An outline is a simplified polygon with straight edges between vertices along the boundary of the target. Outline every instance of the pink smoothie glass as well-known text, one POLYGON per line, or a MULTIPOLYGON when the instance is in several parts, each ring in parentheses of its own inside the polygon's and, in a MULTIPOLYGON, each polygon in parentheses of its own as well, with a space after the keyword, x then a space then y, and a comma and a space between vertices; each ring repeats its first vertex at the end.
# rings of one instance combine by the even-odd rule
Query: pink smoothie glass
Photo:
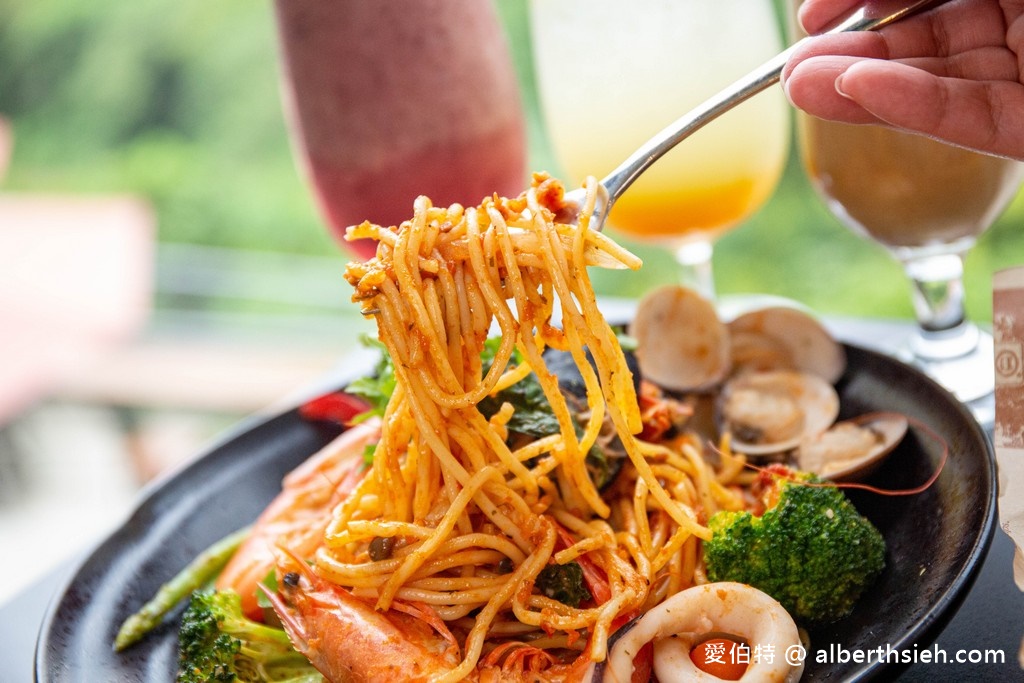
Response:
MULTIPOLYGON (((414 199, 425 194, 437 205, 474 205, 493 193, 515 197, 525 186, 525 137, 518 85, 503 29, 492 0, 275 0, 283 66, 284 100, 293 138, 323 214, 336 238, 341 239, 347 226, 367 220, 387 226, 397 224, 412 215, 414 199)), ((360 257, 372 256, 375 243, 343 243, 360 257)))

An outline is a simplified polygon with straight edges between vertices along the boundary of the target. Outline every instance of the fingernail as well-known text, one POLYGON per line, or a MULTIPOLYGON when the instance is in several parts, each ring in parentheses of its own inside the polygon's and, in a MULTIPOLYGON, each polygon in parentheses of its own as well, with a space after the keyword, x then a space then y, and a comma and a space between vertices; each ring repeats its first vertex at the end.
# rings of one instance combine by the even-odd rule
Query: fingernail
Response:
POLYGON ((843 81, 845 77, 845 72, 837 77, 834 82, 834 87, 838 94, 845 98, 849 99, 850 97, 843 88, 843 81))
POLYGON ((790 95, 790 81, 789 76, 792 71, 788 69, 784 69, 780 76, 780 85, 786 98, 792 101, 790 95))

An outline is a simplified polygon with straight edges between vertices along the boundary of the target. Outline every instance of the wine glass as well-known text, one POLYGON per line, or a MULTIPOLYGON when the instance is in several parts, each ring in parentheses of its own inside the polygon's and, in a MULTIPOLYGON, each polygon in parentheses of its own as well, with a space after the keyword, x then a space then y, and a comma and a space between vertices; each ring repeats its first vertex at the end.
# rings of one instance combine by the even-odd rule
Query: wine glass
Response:
MULTIPOLYGON (((579 184, 587 176, 604 177, 654 134, 686 112, 780 51, 782 40, 771 0, 633 0, 530 0, 530 17, 534 59, 542 110, 553 149, 570 182, 579 184)), ((612 207, 608 225, 623 234, 671 248, 680 262, 683 281, 713 299, 712 244, 719 235, 743 222, 768 199, 777 184, 789 147, 788 107, 779 88, 761 94, 707 125, 648 169, 612 207)))
MULTIPOLYGON (((367 220, 392 226, 410 217, 415 197, 427 194, 435 205, 475 205, 492 193, 516 197, 525 184, 525 133, 517 79, 501 24, 491 0, 275 0, 276 16, 283 69, 283 94, 294 145, 312 183, 321 211, 338 240, 347 226, 367 220)), ((374 254, 374 241, 344 244, 365 258, 374 254)))
POLYGON ((804 168, 814 188, 834 215, 849 228, 886 248, 902 265, 910 282, 917 329, 904 348, 892 351, 921 368, 965 403, 991 395, 994 388, 992 337, 967 319, 964 306, 963 257, 1014 197, 1021 182, 1021 163, 963 150, 924 137, 876 126, 861 126, 829 122, 800 113, 797 121, 804 168))

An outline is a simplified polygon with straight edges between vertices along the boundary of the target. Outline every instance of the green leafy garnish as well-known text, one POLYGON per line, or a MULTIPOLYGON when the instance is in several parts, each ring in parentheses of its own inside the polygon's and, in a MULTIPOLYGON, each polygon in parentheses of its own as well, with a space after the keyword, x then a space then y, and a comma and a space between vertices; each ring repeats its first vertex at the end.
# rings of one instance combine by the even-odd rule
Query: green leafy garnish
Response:
POLYGON ((620 346, 623 351, 636 351, 639 345, 637 339, 629 335, 623 331, 616 334, 620 346))
MULTIPOLYGON (((268 588, 271 592, 277 592, 278 586, 276 568, 270 570, 264 578, 261 584, 268 588)), ((257 605, 264 609, 272 609, 272 604, 263 590, 256 590, 257 605)))
POLYGON ((535 437, 540 437, 558 433, 560 428, 558 422, 536 375, 532 373, 520 381, 492 396, 485 397, 478 405, 480 412, 489 418, 497 412, 503 403, 508 402, 516 410, 507 424, 509 431, 535 437))
MULTIPOLYGON (((507 402, 513 406, 514 412, 507 426, 510 433, 537 438, 559 433, 560 427, 537 376, 532 373, 523 379, 493 396, 485 397, 478 405, 478 410, 489 419, 507 402)), ((362 397, 372 406, 369 410, 355 417, 352 422, 357 423, 374 416, 382 416, 395 388, 395 367, 386 348, 379 340, 364 335, 361 341, 368 347, 378 349, 381 353, 373 374, 353 381, 345 388, 348 393, 362 397)), ((617 472, 599 446, 595 444, 586 456, 586 464, 594 484, 600 489, 609 483, 617 472)), ((488 371, 501 343, 501 337, 491 337, 485 341, 481 355, 484 374, 488 371)), ((363 452, 363 460, 367 467, 373 465, 374 447, 369 445, 363 452)), ((577 436, 581 436, 584 430, 573 417, 573 425, 577 436)), ((515 365, 523 361, 517 350, 509 363, 515 365)))
MULTIPOLYGON (((498 337, 490 337, 485 340, 481 354, 481 358, 483 362, 485 373, 493 362, 501 343, 502 337, 498 337)), ((515 350, 510 361, 511 364, 517 364, 521 362, 521 356, 517 350, 515 350)))
MULTIPOLYGON (((537 438, 557 434, 560 430, 560 426, 536 375, 532 373, 520 381, 492 396, 487 397, 478 404, 478 408, 484 416, 489 418, 497 412, 503 403, 509 402, 515 411, 507 424, 509 432, 537 438)), ((586 455, 585 464, 591 479, 599 490, 608 485, 618 472, 598 444, 594 444, 586 455)), ((572 420, 576 436, 581 438, 584 429, 573 415, 572 420)))
POLYGON ((365 346, 378 349, 381 353, 373 375, 353 380, 346 388, 346 392, 359 396, 367 401, 372 406, 369 410, 355 417, 352 422, 356 423, 364 421, 373 416, 383 416, 387 405, 395 389, 396 380, 393 362, 384 345, 378 340, 365 335, 360 339, 365 346))

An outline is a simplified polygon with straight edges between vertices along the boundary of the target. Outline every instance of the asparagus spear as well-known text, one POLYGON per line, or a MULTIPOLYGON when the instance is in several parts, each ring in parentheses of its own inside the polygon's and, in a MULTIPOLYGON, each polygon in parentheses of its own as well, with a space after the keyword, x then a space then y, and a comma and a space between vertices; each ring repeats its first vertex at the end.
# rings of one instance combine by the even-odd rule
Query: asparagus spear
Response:
POLYGON ((155 595, 138 611, 127 618, 123 623, 115 639, 114 646, 115 651, 121 651, 136 643, 152 630, 159 625, 164 616, 194 591, 205 585, 217 576, 250 532, 250 527, 247 526, 223 538, 207 548, 198 555, 172 579, 161 586, 155 595))

